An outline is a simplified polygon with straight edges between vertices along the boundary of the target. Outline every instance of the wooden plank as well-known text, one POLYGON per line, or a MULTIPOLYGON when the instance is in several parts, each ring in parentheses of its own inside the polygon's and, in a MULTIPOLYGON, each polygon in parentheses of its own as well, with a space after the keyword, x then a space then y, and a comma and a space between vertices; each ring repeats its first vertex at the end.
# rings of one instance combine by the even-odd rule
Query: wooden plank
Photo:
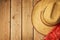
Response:
MULTIPOLYGON (((44 40, 43 37, 44 39, 44 35, 40 34, 35 28, 34 30, 34 40, 44 40)), ((42 0, 34 0, 34 7, 36 4, 37 3, 42 0)))
POLYGON ((32 1, 34 0, 23 0, 22 3, 22 40, 33 40, 33 27, 31 21, 31 15, 33 6, 32 5, 32 1))
POLYGON ((11 0, 11 40, 21 40, 21 0, 11 0))
POLYGON ((44 40, 44 35, 43 35, 38 32, 36 32, 38 31, 34 29, 34 40, 44 40))
POLYGON ((10 0, 0 0, 0 40, 9 40, 10 36, 10 0))

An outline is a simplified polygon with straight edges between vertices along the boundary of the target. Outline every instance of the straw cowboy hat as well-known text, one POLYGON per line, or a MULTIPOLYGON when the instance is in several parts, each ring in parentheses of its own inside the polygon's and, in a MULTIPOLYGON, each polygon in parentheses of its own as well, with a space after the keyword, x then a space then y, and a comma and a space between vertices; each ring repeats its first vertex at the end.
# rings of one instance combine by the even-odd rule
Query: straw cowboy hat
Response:
POLYGON ((52 30, 55 26, 56 24, 60 23, 60 1, 58 0, 43 0, 39 2, 34 6, 34 7, 32 15, 32 23, 34 27, 38 32, 43 34, 46 35, 51 31, 52 31, 52 30))

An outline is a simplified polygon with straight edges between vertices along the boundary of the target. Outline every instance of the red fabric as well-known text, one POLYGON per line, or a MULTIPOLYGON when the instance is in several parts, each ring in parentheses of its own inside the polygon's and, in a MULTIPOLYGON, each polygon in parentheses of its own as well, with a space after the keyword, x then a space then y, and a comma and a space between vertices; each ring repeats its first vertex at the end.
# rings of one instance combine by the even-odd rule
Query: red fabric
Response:
POLYGON ((59 24, 57 25, 56 26, 45 38, 43 39, 45 40, 60 40, 60 24, 59 24))

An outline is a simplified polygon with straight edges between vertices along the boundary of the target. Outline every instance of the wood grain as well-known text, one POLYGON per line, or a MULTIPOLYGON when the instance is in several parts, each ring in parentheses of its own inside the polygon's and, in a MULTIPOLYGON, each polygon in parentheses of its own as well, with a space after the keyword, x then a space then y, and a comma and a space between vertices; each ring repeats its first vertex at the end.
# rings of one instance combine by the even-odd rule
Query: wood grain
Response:
POLYGON ((11 40, 21 40, 21 0, 11 0, 11 40))
POLYGON ((44 35, 41 34, 34 29, 34 40, 44 40, 44 35))
POLYGON ((10 8, 10 0, 0 0, 0 40, 10 40, 10 36, 11 36, 11 40, 21 40, 22 37, 22 40, 33 40, 33 37, 34 37, 34 40, 41 40, 44 37, 34 29, 34 32, 33 32, 33 26, 31 21, 31 14, 32 14, 33 7, 38 1, 40 1, 40 0, 22 0, 22 1, 21 0, 11 0, 11 8, 10 8), (11 19, 10 19, 10 9, 11 9, 11 19), (10 21, 11 21, 11 29, 10 29, 10 21), (10 31, 11 31, 11 35, 10 35, 10 31), (21 3, 23 4, 21 5, 21 3), (21 32, 22 32, 22 35, 21 32), (21 22, 23 22, 21 23, 21 22), (33 1, 34 1, 34 2, 33 1), (22 7, 22 8, 21 8, 22 7), (22 24, 22 25, 21 25, 22 24), (33 34, 34 33, 34 34, 33 34))
POLYGON ((0 0, 0 40, 9 40, 10 36, 10 0, 0 0))
POLYGON ((23 0, 22 3, 22 40, 33 40, 33 27, 31 21, 31 15, 33 6, 31 5, 33 5, 32 1, 34 0, 23 0))

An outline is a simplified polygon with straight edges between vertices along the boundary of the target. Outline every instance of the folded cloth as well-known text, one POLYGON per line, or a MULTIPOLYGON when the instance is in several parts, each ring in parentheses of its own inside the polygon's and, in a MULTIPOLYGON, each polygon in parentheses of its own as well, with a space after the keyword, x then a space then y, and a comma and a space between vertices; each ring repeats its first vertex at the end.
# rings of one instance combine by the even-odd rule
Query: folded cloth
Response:
POLYGON ((58 23, 54 29, 53 27, 53 29, 49 34, 44 37, 44 40, 60 40, 60 22, 59 25, 58 23))

